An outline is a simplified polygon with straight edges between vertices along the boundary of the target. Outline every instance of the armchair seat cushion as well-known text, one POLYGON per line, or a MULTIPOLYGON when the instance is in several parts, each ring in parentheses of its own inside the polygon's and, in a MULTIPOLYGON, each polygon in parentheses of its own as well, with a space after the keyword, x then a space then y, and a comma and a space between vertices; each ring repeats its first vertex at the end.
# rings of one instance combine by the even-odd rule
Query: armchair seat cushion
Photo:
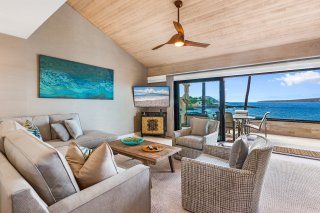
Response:
POLYGON ((202 150, 203 148, 203 138, 202 136, 192 135, 188 135, 186 136, 180 137, 176 139, 176 144, 178 145, 187 147, 195 149, 202 150))
POLYGON ((229 163, 229 161, 224 159, 220 158, 207 154, 202 154, 197 158, 195 159, 203 162, 212 164, 223 167, 228 168, 230 168, 229 163))

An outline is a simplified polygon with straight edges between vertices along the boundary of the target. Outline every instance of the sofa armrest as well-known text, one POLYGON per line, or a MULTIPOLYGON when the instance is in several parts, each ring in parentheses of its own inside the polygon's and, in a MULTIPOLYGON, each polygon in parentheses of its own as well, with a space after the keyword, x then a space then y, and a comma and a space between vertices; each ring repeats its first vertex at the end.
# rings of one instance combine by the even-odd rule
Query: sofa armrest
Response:
POLYGON ((204 145, 204 153, 207 154, 217 157, 227 160, 229 160, 230 153, 231 151, 231 147, 226 147, 214 145, 204 145))
POLYGON ((0 212, 11 213, 28 213, 39 212, 43 213, 48 212, 47 208, 47 204, 42 200, 32 187, 18 172, 10 163, 2 153, 0 153, 0 212))
POLYGON ((184 128, 180 130, 174 131, 173 134, 172 141, 172 145, 175 145, 176 143, 176 139, 180 137, 186 136, 191 134, 191 127, 187 127, 189 128, 184 128))
POLYGON ((218 139, 219 132, 217 131, 214 132, 208 135, 204 136, 204 141, 203 139, 204 144, 211 145, 215 145, 217 143, 218 139))
POLYGON ((120 213, 124 212, 143 213, 149 213, 151 209, 150 180, 150 174, 149 167, 142 165, 137 165, 125 171, 81 191, 66 198, 48 207, 50 212, 64 213, 65 212, 109 212, 120 213))

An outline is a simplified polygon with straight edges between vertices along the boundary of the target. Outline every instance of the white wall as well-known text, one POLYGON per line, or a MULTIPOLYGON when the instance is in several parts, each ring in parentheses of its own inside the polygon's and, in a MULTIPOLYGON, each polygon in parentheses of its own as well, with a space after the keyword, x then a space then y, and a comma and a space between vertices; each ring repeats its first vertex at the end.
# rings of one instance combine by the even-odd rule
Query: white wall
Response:
POLYGON ((138 111, 133 105, 132 94, 132 86, 146 84, 147 69, 127 53, 75 11, 69 6, 65 4, 27 40, 17 38, 0 34, 0 117, 76 112, 80 113, 80 115, 84 129, 98 129, 119 134, 124 134, 139 130, 139 125, 134 122, 135 116, 138 111), (83 63, 114 69, 114 100, 85 100, 63 99, 44 99, 38 98, 39 79, 38 56, 40 54, 47 55, 83 63))

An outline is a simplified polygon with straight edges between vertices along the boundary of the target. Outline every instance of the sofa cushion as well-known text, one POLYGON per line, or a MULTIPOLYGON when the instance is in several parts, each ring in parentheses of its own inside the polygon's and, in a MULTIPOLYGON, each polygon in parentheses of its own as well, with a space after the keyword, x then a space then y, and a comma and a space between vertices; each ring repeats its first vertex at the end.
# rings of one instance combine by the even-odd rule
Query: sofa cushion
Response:
POLYGON ((111 149, 107 143, 102 144, 91 153, 89 157, 88 157, 83 153, 81 148, 77 144, 74 140, 70 145, 67 153, 66 158, 80 187, 80 189, 84 189, 104 180, 117 174, 118 172, 116 164, 114 158, 113 153, 111 149))
POLYGON ((9 118, 7 119, 13 120, 20 124, 21 125, 27 121, 25 120, 31 120, 32 122, 32 117, 30 116, 23 116, 21 117, 17 117, 9 118))
POLYGON ((204 136, 208 134, 208 121, 210 120, 206 119, 192 118, 190 122, 191 122, 191 134, 193 135, 204 136))
MULTIPOLYGON (((79 145, 89 148, 95 148, 101 144, 105 142, 110 142, 118 139, 118 136, 116 135, 97 130, 87 130, 89 131, 84 131, 84 135, 81 136, 75 140, 79 145)), ((54 140, 46 141, 46 142, 55 148, 64 155, 66 154, 69 144, 74 140, 70 140, 65 142, 60 140, 61 139, 58 139, 54 140)))
POLYGON ((42 137, 44 141, 51 140, 50 126, 49 123, 49 116, 47 115, 43 115, 45 116, 24 116, 20 117, 4 118, 0 119, 0 121, 9 120, 13 120, 17 122, 22 125, 28 120, 33 122, 39 129, 42 137))
POLYGON ((200 156, 195 159, 197 160, 208 163, 223 167, 228 168, 230 168, 229 163, 229 161, 224 159, 220 158, 207 154, 201 154, 200 156))
POLYGON ((64 141, 68 141, 70 138, 69 132, 67 130, 64 124, 60 123, 53 123, 55 124, 51 124, 51 127, 53 131, 57 134, 60 140, 64 141))
MULTIPOLYGON (((79 114, 75 113, 70 113, 68 114, 59 114, 51 115, 49 116, 50 120, 50 124, 57 123, 64 123, 64 120, 71 120, 69 119, 77 120, 80 126, 81 126, 81 124, 79 114)), ((51 136, 52 134, 51 140, 59 139, 58 135, 52 130, 51 131, 51 136)))
POLYGON ((244 137, 239 137, 233 144, 231 148, 230 156, 229 159, 229 163, 230 167, 234 168, 241 169, 247 157, 248 153, 248 146, 247 139, 244 137))
POLYGON ((49 121, 49 117, 48 115, 44 115, 42 116, 33 116, 32 118, 32 122, 38 127, 41 134, 43 140, 46 141, 51 140, 51 129, 49 121))
POLYGON ((191 135, 186 136, 180 137, 176 139, 176 144, 179 145, 195 149, 202 150, 203 148, 203 137, 201 136, 191 135))
POLYGON ((83 132, 79 122, 76 120, 65 120, 64 123, 68 131, 73 138, 76 139, 80 136, 83 135, 83 132))
POLYGON ((23 127, 27 129, 26 130, 38 138, 42 141, 43 141, 40 131, 36 125, 31 121, 30 120, 26 120, 26 121, 27 122, 23 123, 23 127))
POLYGON ((64 157, 60 153, 47 143, 44 143, 34 136, 25 130, 17 130, 9 133, 5 139, 5 152, 7 157, 10 162, 18 171, 30 184, 44 201, 49 205, 51 205, 56 202, 79 191, 79 188, 77 184, 70 168, 64 157))
POLYGON ((0 151, 3 153, 5 153, 4 144, 4 138, 9 132, 14 131, 18 129, 24 129, 24 127, 20 125, 20 124, 13 120, 4 120, 4 121, 0 123, 0 151))
POLYGON ((84 135, 83 135, 76 139, 76 141, 79 145, 84 146, 88 148, 95 148, 104 142, 110 142, 118 139, 118 136, 114 134, 112 134, 97 130, 87 130, 89 131, 84 131, 84 135))

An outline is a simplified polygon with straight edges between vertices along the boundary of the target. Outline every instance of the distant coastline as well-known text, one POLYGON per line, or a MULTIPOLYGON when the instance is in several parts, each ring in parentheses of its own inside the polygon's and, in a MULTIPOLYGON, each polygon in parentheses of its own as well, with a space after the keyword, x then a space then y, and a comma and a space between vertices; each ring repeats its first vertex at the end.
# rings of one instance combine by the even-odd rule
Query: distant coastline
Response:
POLYGON ((306 99, 302 99, 286 100, 271 100, 257 101, 260 102, 320 102, 320 98, 310 98, 306 99))

